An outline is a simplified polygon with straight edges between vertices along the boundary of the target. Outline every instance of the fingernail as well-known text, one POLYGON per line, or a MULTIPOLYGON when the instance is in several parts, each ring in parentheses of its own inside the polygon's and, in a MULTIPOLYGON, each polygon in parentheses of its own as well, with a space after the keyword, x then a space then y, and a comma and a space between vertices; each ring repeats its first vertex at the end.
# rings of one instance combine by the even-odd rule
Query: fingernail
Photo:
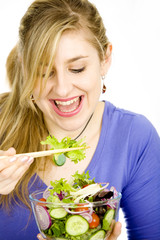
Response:
POLYGON ((17 159, 16 156, 14 156, 10 158, 9 162, 13 162, 17 159))
POLYGON ((20 160, 23 162, 27 161, 29 159, 27 158, 29 157, 25 156, 20 160))
POLYGON ((34 160, 33 156, 32 158, 31 156, 27 162, 29 164, 31 164, 34 160))

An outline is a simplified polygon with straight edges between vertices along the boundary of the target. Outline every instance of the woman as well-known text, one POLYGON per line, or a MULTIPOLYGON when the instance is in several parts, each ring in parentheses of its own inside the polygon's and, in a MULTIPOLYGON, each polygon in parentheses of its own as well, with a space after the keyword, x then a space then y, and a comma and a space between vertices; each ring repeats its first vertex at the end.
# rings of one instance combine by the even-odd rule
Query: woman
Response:
MULTIPOLYGON (((117 108, 108 102, 99 101, 102 82, 109 69, 111 61, 112 46, 105 34, 105 28, 96 8, 86 0, 37 0, 31 5, 22 19, 19 30, 19 41, 7 59, 7 72, 12 92, 2 94, 0 100, 1 116, 0 121, 1 155, 9 156, 0 161, 0 173, 1 215, 0 219, 1 235, 4 239, 35 239, 38 232, 33 215, 29 218, 30 212, 28 194, 38 188, 44 188, 53 180, 59 179, 63 176, 68 179, 77 170, 81 172, 89 170, 90 174, 98 182, 107 181, 122 193, 121 206, 127 219, 128 239, 160 239, 160 230, 159 226, 160 218, 158 213, 160 209, 159 205, 160 199, 158 192, 160 188, 160 139, 155 129, 145 117, 117 108), (40 144, 49 134, 54 136, 59 140, 66 136, 76 139, 86 136, 86 142, 91 147, 87 150, 85 160, 75 164, 68 160, 60 167, 55 165, 47 158, 35 159, 23 156, 18 158, 12 155, 19 153, 46 150, 46 146, 40 144)), ((120 233, 121 223, 116 223, 112 233, 108 239, 117 239, 120 233)), ((105 91, 105 85, 101 91, 105 91)))

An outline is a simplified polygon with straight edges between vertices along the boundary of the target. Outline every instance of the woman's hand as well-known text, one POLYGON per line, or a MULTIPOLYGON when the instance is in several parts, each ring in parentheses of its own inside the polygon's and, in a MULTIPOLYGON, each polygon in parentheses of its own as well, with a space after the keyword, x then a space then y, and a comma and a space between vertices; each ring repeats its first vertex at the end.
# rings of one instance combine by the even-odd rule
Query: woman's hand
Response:
POLYGON ((118 240, 116 239, 120 236, 121 232, 121 228, 122 226, 120 222, 115 222, 111 231, 111 232, 110 236, 105 240, 118 240))
POLYGON ((15 187, 17 183, 23 175, 27 170, 32 162, 33 162, 33 157, 23 156, 18 157, 14 156, 16 154, 16 150, 14 148, 10 148, 6 151, 4 151, 0 150, 0 156, 6 156, 4 159, 0 159, 0 194, 5 195, 9 194, 15 187))
MULTIPOLYGON (((106 240, 118 240, 116 239, 120 236, 121 232, 121 228, 122 226, 120 222, 116 222, 113 227, 110 235, 106 240)), ((37 238, 40 240, 45 240, 40 233, 37 235, 37 238)))

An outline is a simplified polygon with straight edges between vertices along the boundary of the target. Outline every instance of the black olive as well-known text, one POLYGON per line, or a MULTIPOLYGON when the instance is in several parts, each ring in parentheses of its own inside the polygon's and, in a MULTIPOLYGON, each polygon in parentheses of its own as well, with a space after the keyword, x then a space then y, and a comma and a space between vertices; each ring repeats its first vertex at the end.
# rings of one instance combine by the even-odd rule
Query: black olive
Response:
POLYGON ((102 191, 104 192, 100 192, 98 196, 101 198, 109 199, 113 196, 113 192, 111 191, 107 191, 109 192, 102 191))
POLYGON ((106 208, 105 208, 101 206, 98 208, 98 212, 100 215, 104 215, 106 211, 106 208))

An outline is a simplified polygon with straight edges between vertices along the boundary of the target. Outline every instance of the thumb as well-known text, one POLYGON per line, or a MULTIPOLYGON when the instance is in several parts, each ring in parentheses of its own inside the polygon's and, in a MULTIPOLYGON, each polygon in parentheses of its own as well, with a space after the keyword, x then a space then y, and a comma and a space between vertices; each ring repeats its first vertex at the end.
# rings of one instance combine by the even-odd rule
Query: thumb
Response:
POLYGON ((0 155, 3 156, 11 156, 16 154, 16 150, 12 147, 7 150, 6 151, 0 150, 0 155))
POLYGON ((45 240, 40 233, 37 235, 37 238, 40 240, 45 240))
POLYGON ((112 231, 110 236, 109 236, 108 240, 116 240, 119 236, 121 233, 122 224, 120 222, 116 222, 114 226, 113 231, 112 231))
POLYGON ((6 151, 5 150, 5 155, 10 156, 15 155, 16 154, 16 150, 12 147, 10 148, 6 151))

